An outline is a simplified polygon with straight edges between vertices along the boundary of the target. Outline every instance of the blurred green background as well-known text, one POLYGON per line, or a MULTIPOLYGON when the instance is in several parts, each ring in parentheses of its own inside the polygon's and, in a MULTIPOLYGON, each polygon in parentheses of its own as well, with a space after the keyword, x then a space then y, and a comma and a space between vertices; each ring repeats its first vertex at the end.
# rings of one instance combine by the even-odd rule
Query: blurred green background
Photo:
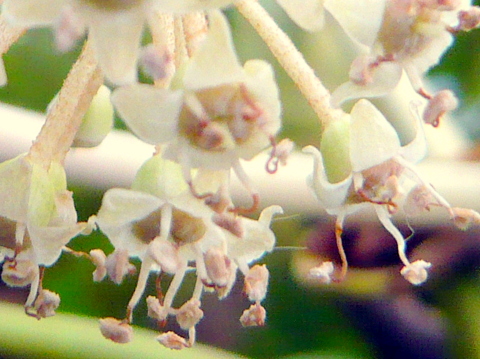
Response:
MULTIPOLYGON (((379 229, 366 232, 361 223, 349 223, 345 245, 352 245, 353 265, 350 278, 345 284, 326 287, 314 287, 297 280, 294 275, 305 259, 303 250, 283 250, 282 246, 308 246, 314 249, 330 247, 332 222, 324 218, 308 218, 299 213, 298 217, 276 221, 273 226, 280 248, 263 258, 271 272, 270 290, 265 305, 268 315, 267 327, 242 329, 237 319, 249 304, 243 296, 241 283, 237 283, 230 297, 220 302, 212 295, 206 294, 203 300, 205 317, 198 327, 198 341, 254 358, 480 358, 480 292, 478 232, 459 233, 444 224, 420 229, 411 245, 411 250, 435 254, 443 270, 424 286, 419 288, 406 287, 398 278, 399 264, 391 247, 373 236, 379 229), (380 252, 373 257, 356 253, 354 246, 362 242, 366 248, 380 252), (455 239, 454 250, 444 237, 455 239)), ((78 55, 80 46, 68 54, 58 54, 53 47, 49 30, 30 30, 4 57, 9 83, 0 93, 0 101, 42 112, 59 89, 72 64, 78 55)), ((91 279, 92 265, 85 260, 64 254, 54 268, 46 270, 44 287, 61 294, 62 302, 59 312, 98 318, 108 316, 121 318, 135 285, 135 277, 129 278, 120 287, 110 282, 93 283, 91 279)), ((95 350, 67 349, 58 344, 76 340, 68 332, 69 327, 78 332, 79 342, 92 347, 104 345, 87 337, 81 340, 82 327, 77 327, 76 320, 65 316, 45 333, 38 326, 57 318, 43 320, 39 323, 24 316, 21 304, 14 307, 0 307, 5 333, 0 335, 0 355, 5 358, 49 357, 146 357, 140 352, 127 352, 122 349, 93 356, 95 350), (40 345, 28 335, 58 338, 40 345)), ((456 115, 459 124, 473 141, 480 137, 480 127, 478 123, 480 87, 480 31, 460 35, 439 66, 429 73, 434 80, 448 82, 461 97, 462 105, 456 115)), ((309 144, 319 145, 320 129, 314 115, 284 72, 276 66, 284 107, 284 128, 281 136, 293 139, 299 147, 309 144)), ((298 30, 273 2, 263 2, 309 59, 325 56, 339 59, 329 67, 315 68, 331 87, 342 78, 341 68, 348 65, 334 39, 322 37, 331 53, 325 53, 309 45, 320 35, 307 34, 298 30)), ((228 10, 240 59, 262 58, 277 64, 254 32, 235 10, 228 10)), ((73 190, 80 221, 97 212, 101 202, 102 192, 94 188, 87 188, 78 183, 72 183, 69 188, 73 190)), ((86 250, 101 247, 109 254, 112 248, 103 234, 95 233, 90 236, 76 238, 72 243, 73 249, 86 250)), ((7 301, 23 303, 27 291, 13 290, 2 286, 2 297, 7 301)), ((146 306, 142 303, 136 311, 135 324, 154 329, 154 323, 146 319, 146 306)), ((156 344, 153 355, 164 358, 187 357, 195 352, 166 352, 156 344)), ((179 301, 188 298, 194 279, 189 278, 179 294, 179 301)), ((89 321, 85 328, 96 326, 96 321, 89 321)), ((125 128, 117 118, 116 128, 125 128)), ((153 342, 153 333, 143 334, 153 342)), ((154 293, 152 282, 147 292, 154 293)))

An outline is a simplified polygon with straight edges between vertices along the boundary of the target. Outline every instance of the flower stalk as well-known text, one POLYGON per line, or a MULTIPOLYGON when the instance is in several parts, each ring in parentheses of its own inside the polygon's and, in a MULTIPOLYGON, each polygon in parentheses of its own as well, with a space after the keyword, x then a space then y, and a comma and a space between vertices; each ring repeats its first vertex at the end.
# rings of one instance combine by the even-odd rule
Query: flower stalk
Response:
POLYGON ((280 64, 295 83, 317 115, 320 122, 323 128, 343 111, 339 109, 335 109, 330 103, 330 93, 320 80, 315 74, 313 69, 309 66, 304 57, 296 48, 291 40, 276 23, 267 11, 256 1, 245 0, 243 1, 237 1, 235 4, 239 12, 247 19, 269 48, 280 64))
POLYGON ((46 121, 30 150, 28 156, 37 163, 41 163, 47 168, 52 161, 63 163, 64 159, 72 144, 76 134, 82 122, 83 117, 87 110, 93 97, 97 92, 103 81, 103 77, 101 72, 97 65, 92 49, 87 42, 79 58, 71 70, 65 81, 56 101, 47 116, 46 121))

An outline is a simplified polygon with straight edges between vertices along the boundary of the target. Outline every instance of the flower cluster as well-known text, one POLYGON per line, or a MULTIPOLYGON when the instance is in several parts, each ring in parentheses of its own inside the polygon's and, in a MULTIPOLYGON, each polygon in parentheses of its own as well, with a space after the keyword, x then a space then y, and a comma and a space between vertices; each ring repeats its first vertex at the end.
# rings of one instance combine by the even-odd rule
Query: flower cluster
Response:
MULTIPOLYGON (((51 26, 58 49, 67 51, 86 34, 87 38, 83 52, 47 112, 47 121, 29 152, 0 165, 0 222, 8 233, 0 236, 3 259, 2 280, 10 286, 30 286, 30 294, 25 305, 27 313, 38 318, 54 315, 61 298, 42 287, 44 269, 54 264, 63 252, 87 258, 95 265, 94 282, 108 278, 117 284, 138 271, 131 259, 141 261, 136 287, 127 306, 125 318, 101 318, 100 333, 117 344, 132 341, 135 308, 142 299, 151 273, 156 276, 157 292, 147 297, 148 316, 162 324, 172 316, 187 336, 170 331, 159 334, 157 340, 170 349, 181 349, 194 345, 197 324, 204 316, 201 299, 204 292, 214 292, 220 300, 228 295, 240 271, 246 296, 253 304, 238 318, 243 326, 263 326, 267 312, 261 304, 267 293, 269 273, 265 265, 254 263, 274 248, 276 238, 270 227, 274 215, 284 212, 278 204, 262 209, 257 220, 243 216, 259 210, 262 199, 241 165, 270 148, 266 171, 274 174, 295 146, 288 138, 277 143, 276 137, 282 127, 279 93, 272 66, 263 60, 250 60, 241 65, 235 50, 228 20, 220 9, 234 4, 261 36, 318 115, 323 131, 319 150, 312 145, 303 149, 314 158, 314 171, 308 182, 327 213, 336 215, 336 238, 343 264, 339 274, 330 261, 312 269, 310 274, 324 284, 344 279, 348 263, 342 245, 343 221, 348 214, 370 206, 397 243, 403 277, 416 286, 426 281, 431 263, 421 260, 410 262, 406 254, 406 240, 390 219, 397 211, 411 217, 433 206, 443 207, 461 230, 480 222, 480 215, 472 210, 452 207, 413 167, 425 154, 424 122, 437 127, 442 116, 457 107, 458 101, 449 89, 430 95, 423 86, 422 75, 435 65, 460 31, 468 31, 480 25, 480 10, 464 0, 276 0, 295 23, 307 31, 321 31, 328 12, 362 53, 352 62, 348 81, 330 94, 291 42, 256 0, 3 0, 0 22, 1 55, 29 28, 51 26), (105 192, 100 210, 85 223, 78 222, 71 194, 68 190, 63 163, 71 146, 95 147, 111 128, 114 110, 136 136, 151 146, 154 153, 138 171, 130 189, 112 188, 105 192), (423 119, 412 114, 415 138, 405 145, 386 117, 364 97, 378 97, 391 93, 404 73, 424 102, 423 119), (115 249, 107 255, 100 249, 92 249, 89 253, 77 252, 66 246, 77 234, 87 234, 96 227, 106 236, 115 249), (236 206, 230 194, 230 172, 235 173, 254 203, 248 208, 236 206), (190 299, 174 307, 175 296, 189 272, 197 277, 190 299), (147 23, 153 43, 141 49, 142 34, 147 23), (138 64, 152 79, 151 83, 138 83, 138 64), (348 114, 339 107, 348 99, 359 99, 348 114), (165 294, 161 289, 163 276, 173 277, 165 294), (101 86, 104 82, 114 88, 108 101, 109 90, 101 86)), ((7 83, 1 62, 0 82, 7 83)))

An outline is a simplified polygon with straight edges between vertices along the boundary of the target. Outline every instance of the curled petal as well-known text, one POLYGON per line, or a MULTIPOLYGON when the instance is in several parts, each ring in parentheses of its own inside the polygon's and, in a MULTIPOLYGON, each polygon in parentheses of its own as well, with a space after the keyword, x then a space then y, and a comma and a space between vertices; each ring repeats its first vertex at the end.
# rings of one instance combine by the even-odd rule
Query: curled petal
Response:
POLYGON ((385 62, 381 61, 376 65, 368 70, 368 81, 362 84, 351 81, 345 83, 339 86, 332 94, 332 104, 335 106, 339 106, 344 102, 350 99, 369 97, 376 97, 383 96, 391 92, 396 87, 400 80, 402 75, 402 68, 398 62, 385 62))
POLYGON ((301 150, 305 153, 311 154, 314 158, 314 171, 312 176, 307 180, 310 186, 313 190, 317 198, 326 209, 330 211, 334 211, 340 207, 345 203, 348 191, 352 183, 352 175, 350 174, 347 178, 340 182, 332 184, 328 181, 324 166, 322 155, 314 146, 308 146, 301 150))

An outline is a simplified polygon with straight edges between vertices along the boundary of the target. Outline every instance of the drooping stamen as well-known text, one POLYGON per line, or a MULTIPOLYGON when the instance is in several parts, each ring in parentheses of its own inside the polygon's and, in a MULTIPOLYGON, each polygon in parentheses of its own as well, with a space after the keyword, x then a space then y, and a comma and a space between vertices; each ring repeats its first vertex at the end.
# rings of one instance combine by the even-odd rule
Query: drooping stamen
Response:
POLYGON ((346 214, 343 210, 338 215, 336 220, 335 227, 335 232, 336 242, 342 265, 340 273, 337 277, 332 280, 335 282, 342 282, 345 278, 348 271, 348 260, 344 248, 342 239, 343 229, 343 224, 346 214))
POLYGON ((406 253, 406 245, 405 240, 403 236, 398 229, 392 222, 389 215, 384 207, 374 206, 377 216, 384 227, 389 233, 393 236, 397 243, 399 257, 402 262, 405 266, 409 266, 410 262, 407 257, 405 251, 406 253))
POLYGON ((30 291, 24 306, 26 315, 33 317, 39 320, 41 319, 37 313, 31 312, 32 307, 33 309, 33 304, 38 294, 43 288, 42 284, 44 275, 45 267, 39 266, 36 274, 31 284, 30 291))
POLYGON ((133 311, 136 306, 141 298, 146 287, 151 268, 154 262, 150 256, 145 256, 145 258, 143 259, 140 271, 135 290, 127 306, 126 315, 126 323, 131 324, 133 320, 133 311))
POLYGON ((253 202, 251 208, 239 207, 235 207, 230 211, 239 214, 249 214, 254 212, 259 208, 260 199, 259 195, 257 191, 253 189, 253 185, 250 178, 247 175, 238 159, 237 159, 232 166, 233 169, 237 177, 250 194, 252 198, 253 202))

